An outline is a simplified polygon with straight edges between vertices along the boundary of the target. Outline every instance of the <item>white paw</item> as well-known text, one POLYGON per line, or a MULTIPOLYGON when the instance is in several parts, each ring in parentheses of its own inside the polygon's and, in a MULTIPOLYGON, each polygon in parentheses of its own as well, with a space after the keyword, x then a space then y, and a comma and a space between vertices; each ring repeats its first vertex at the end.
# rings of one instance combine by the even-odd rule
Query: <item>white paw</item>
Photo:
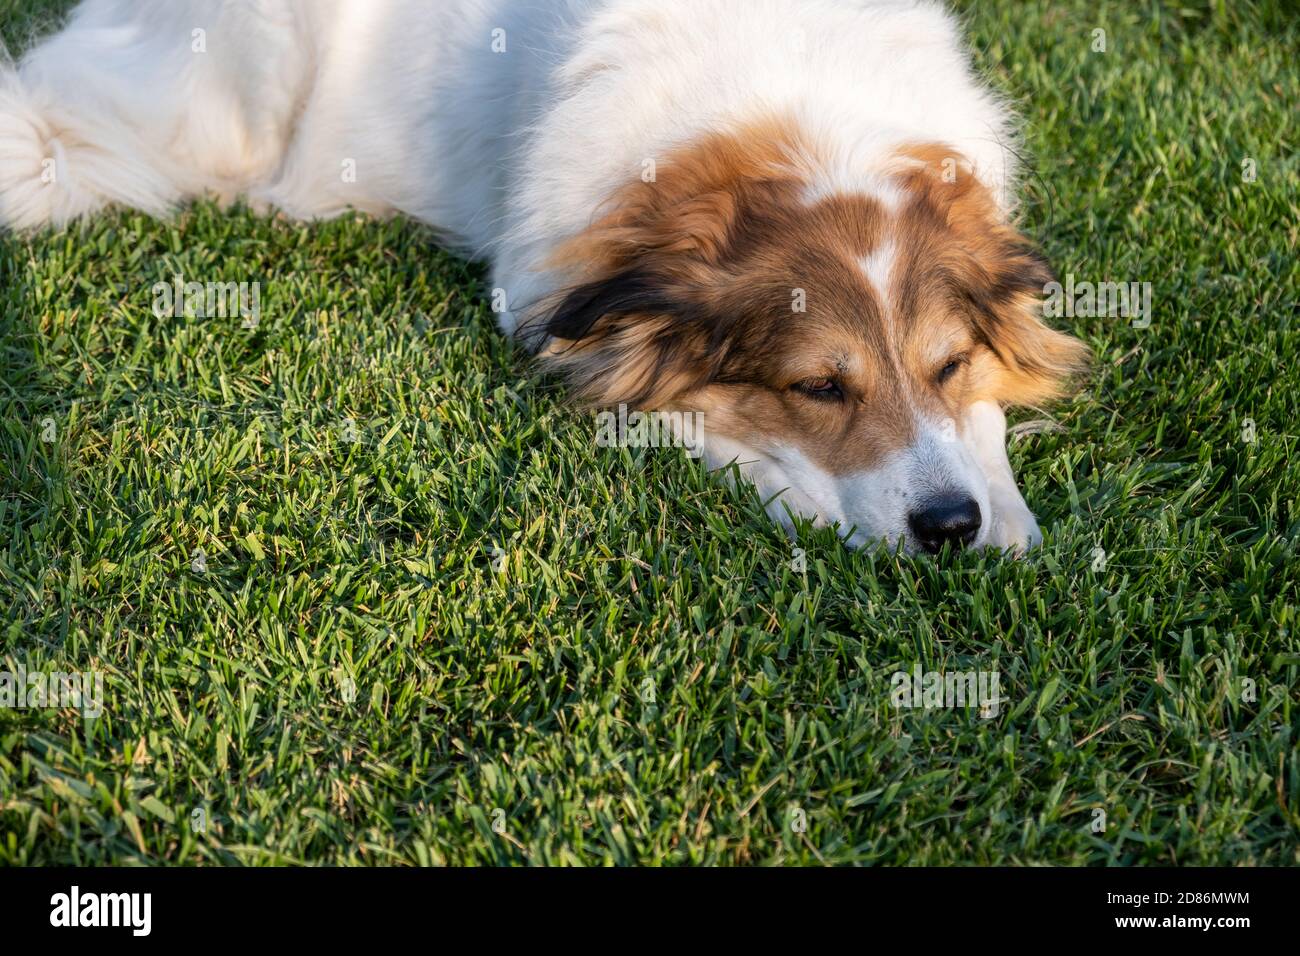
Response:
POLYGON ((999 551, 1011 551, 1018 557, 1042 542, 1042 535, 1037 521, 1017 491, 1007 494, 993 491, 990 498, 991 520, 989 535, 984 546, 999 551))

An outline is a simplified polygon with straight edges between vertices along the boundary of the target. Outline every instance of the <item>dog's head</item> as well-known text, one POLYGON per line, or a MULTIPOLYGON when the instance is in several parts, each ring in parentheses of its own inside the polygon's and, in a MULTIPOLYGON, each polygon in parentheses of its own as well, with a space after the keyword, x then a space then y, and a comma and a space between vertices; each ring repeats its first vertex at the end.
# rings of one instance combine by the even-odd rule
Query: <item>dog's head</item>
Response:
POLYGON ((1056 396, 1087 353, 1082 343, 1047 327, 1040 318, 1042 290, 1053 276, 1042 256, 1012 227, 963 159, 941 145, 917 145, 896 152, 861 192, 819 192, 809 152, 786 133, 768 130, 711 138, 660 163, 655 182, 637 182, 615 197, 608 213, 561 252, 568 265, 584 269, 585 281, 565 294, 548 314, 546 359, 567 374, 579 398, 595 405, 703 412, 707 459, 716 468, 734 461, 773 498, 769 511, 788 524, 787 509, 840 529, 854 544, 879 539, 933 549, 946 540, 979 546, 987 534, 988 489, 965 435, 965 411, 979 400, 1030 405, 1056 396))

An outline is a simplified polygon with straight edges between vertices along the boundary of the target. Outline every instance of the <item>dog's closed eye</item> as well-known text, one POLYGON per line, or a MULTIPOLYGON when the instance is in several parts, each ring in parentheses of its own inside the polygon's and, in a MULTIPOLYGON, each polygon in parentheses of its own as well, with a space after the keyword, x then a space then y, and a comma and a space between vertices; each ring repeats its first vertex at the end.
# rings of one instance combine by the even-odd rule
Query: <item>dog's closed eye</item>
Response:
POLYGON ((797 383, 793 388, 798 392, 813 399, 825 401, 835 401, 843 398, 843 391, 841 385, 835 379, 824 377, 812 379, 797 383))
POLYGON ((967 356, 963 355, 954 357, 947 362, 938 372, 936 376, 936 382, 941 386, 953 378, 969 360, 967 356))

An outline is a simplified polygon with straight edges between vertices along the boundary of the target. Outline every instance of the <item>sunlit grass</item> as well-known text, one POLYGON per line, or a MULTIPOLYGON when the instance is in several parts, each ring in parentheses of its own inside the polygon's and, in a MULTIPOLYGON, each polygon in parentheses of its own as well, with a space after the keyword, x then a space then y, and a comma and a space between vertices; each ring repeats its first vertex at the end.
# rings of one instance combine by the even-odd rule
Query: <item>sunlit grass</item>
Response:
MULTIPOLYGON (((1152 327, 1117 318, 1066 321, 1096 352, 1086 392, 1051 412, 1061 428, 1018 439, 1012 459, 1049 537, 1040 552, 1018 564, 970 554, 941 563, 846 551, 826 532, 786 541, 750 494, 729 492, 679 452, 596 449, 592 418, 564 410, 561 392, 495 331, 477 270, 437 251, 417 226, 356 220, 297 226, 199 205, 171 224, 115 212, 68 231, 0 240, 0 670, 97 670, 105 675, 105 715, 87 722, 71 710, 0 710, 0 861, 11 863, 1007 863, 1296 863, 1300 818, 1297 598, 1297 278, 1296 27, 1283 6, 980 2, 967 12, 980 63, 1022 108, 1032 166, 1022 217, 1063 276, 1154 284, 1152 327), (919 665, 928 671, 999 671, 1003 704, 989 720, 974 710, 895 710, 891 674, 919 665), (152 286, 174 277, 261 283, 261 322, 154 316, 152 286), (1107 29, 1107 52, 1091 52, 1095 28, 1107 29)), ((8 41, 22 41, 33 2, 0 0, 8 41)))

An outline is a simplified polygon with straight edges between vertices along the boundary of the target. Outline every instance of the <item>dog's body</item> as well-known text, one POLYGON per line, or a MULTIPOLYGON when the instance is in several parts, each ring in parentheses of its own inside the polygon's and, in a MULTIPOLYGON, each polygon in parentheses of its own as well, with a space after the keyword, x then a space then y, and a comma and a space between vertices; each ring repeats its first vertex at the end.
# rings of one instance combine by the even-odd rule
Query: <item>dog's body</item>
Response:
POLYGON ((466 253, 491 259, 500 323, 571 377, 578 395, 597 403, 704 412, 706 458, 714 468, 736 461, 787 526, 790 511, 838 527, 855 544, 879 538, 934 550, 944 542, 1024 549, 1039 536, 1006 462, 1004 404, 1049 398, 1080 358, 1079 344, 1044 327, 1033 312, 1046 275, 1040 260, 1007 224, 1013 178, 1008 111, 973 79, 951 17, 930 3, 815 0, 85 0, 66 29, 37 46, 16 70, 0 67, 0 226, 25 227, 64 222, 117 202, 158 214, 208 192, 311 219, 351 210, 416 217, 466 253))

